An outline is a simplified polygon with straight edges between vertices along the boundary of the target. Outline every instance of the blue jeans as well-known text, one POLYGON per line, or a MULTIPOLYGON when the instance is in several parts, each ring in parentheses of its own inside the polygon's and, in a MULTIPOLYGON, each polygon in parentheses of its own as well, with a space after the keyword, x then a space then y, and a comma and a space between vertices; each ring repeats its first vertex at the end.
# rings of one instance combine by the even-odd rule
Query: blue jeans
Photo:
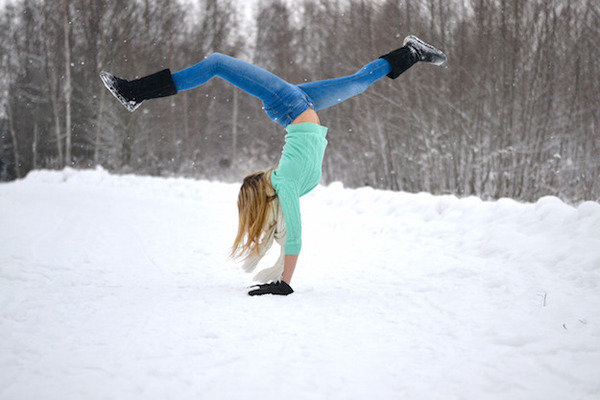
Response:
POLYGON ((177 91, 187 90, 200 86, 215 76, 218 76, 261 100, 268 116, 274 121, 285 127, 303 112, 310 108, 318 111, 339 103, 362 92, 373 83, 390 73, 392 67, 385 59, 378 59, 366 65, 353 75, 349 76, 294 85, 259 67, 235 58, 218 53, 214 53, 197 64, 172 74, 177 91))

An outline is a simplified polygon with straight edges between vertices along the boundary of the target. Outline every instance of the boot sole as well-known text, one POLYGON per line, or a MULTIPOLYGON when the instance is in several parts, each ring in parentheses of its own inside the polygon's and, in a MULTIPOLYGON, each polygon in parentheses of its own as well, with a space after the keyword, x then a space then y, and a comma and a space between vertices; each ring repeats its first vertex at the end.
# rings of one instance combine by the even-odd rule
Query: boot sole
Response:
POLYGON ((115 84, 116 81, 115 76, 107 72, 103 71, 100 73, 100 77, 103 82, 105 86, 113 95, 128 111, 132 112, 136 110, 141 104, 141 102, 137 102, 128 100, 121 95, 117 90, 115 84))
POLYGON ((440 59, 431 62, 432 64, 440 66, 446 63, 448 57, 444 53, 435 47, 423 41, 414 35, 410 35, 405 38, 403 44, 405 45, 410 44, 414 47, 418 49, 420 47, 425 48, 440 59))

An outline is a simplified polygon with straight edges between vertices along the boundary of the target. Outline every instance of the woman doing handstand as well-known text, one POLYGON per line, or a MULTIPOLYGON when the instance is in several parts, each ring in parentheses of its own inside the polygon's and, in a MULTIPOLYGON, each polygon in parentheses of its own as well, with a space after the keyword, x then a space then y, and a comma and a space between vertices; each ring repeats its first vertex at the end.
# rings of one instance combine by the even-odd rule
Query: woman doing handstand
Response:
POLYGON ((354 75, 294 85, 261 68, 235 58, 218 53, 214 53, 199 63, 172 74, 168 69, 131 81, 116 77, 106 72, 100 74, 105 85, 111 92, 128 110, 133 111, 145 100, 171 95, 200 86, 216 76, 220 77, 261 100, 268 116, 286 129, 285 143, 278 167, 254 173, 244 178, 238 197, 239 224, 231 255, 245 258, 244 269, 249 272, 254 270, 275 239, 282 247, 280 256, 274 266, 260 272, 254 279, 267 283, 255 286, 250 295, 276 294, 287 295, 293 292, 290 283, 301 247, 301 224, 299 198, 312 190, 320 181, 323 156, 327 142, 326 138, 327 128, 321 125, 316 112, 339 103, 361 93, 373 83, 385 76, 394 79, 417 62, 426 62, 441 66, 447 59, 441 51, 412 35, 405 38, 403 46, 367 64, 354 75))

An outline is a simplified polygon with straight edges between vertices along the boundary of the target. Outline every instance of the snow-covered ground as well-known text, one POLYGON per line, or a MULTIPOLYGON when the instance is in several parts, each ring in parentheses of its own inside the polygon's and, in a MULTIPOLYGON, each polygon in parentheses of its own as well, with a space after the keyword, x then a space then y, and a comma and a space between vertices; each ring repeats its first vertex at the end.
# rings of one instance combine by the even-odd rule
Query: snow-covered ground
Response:
MULTIPOLYGON (((102 169, 83 171, 32 172, 26 179, 0 185, 0 399, 367 399, 600 399, 600 205, 590 201, 573 208, 550 196, 530 205, 506 199, 488 203, 478 199, 345 188, 340 184, 319 187, 302 199, 303 249, 292 284, 296 292, 289 297, 248 297, 245 288, 252 280, 227 256, 237 225, 236 195, 239 185, 192 180, 110 175, 102 169)), ((264 266, 275 260, 278 249, 274 248, 264 266)))

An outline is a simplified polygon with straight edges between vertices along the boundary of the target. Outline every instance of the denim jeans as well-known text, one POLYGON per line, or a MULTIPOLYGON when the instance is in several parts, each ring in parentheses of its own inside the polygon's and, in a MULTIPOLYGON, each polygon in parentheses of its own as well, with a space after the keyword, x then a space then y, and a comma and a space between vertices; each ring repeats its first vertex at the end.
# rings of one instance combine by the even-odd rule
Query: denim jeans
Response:
POLYGON ((339 103, 362 92, 373 83, 389 73, 392 67, 385 59, 378 59, 368 64, 352 75, 339 78, 323 80, 295 85, 287 82, 275 75, 259 67, 238 59, 218 53, 214 53, 201 62, 173 74, 173 80, 178 91, 187 90, 200 86, 215 76, 218 76, 261 100, 268 116, 275 122, 285 127, 303 112, 310 108, 318 111, 339 103))

